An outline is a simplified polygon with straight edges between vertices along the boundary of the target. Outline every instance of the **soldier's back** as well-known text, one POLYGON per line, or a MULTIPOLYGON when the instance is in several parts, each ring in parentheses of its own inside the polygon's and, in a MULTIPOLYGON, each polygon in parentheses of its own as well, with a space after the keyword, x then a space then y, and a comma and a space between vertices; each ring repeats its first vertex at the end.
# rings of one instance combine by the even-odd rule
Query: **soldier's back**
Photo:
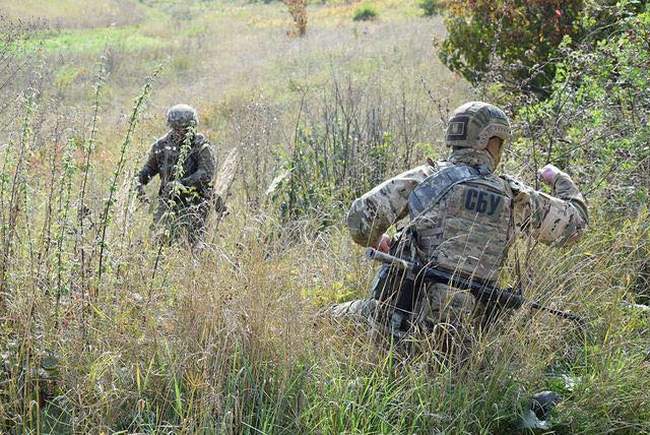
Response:
POLYGON ((491 280, 495 279, 502 264, 513 236, 512 221, 512 194, 506 182, 487 169, 460 163, 438 162, 435 172, 414 189, 409 198, 410 223, 420 255, 419 261, 425 264, 434 264, 438 267, 460 273, 467 276, 491 280))

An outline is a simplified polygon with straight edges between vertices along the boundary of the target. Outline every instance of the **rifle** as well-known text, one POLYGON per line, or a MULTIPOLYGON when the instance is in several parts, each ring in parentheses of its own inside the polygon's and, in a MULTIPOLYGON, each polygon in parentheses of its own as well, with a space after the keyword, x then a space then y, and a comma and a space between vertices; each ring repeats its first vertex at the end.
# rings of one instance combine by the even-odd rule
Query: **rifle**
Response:
POLYGON ((471 280, 449 272, 421 265, 385 253, 369 247, 366 251, 366 258, 395 266, 401 269, 411 271, 417 278, 425 281, 445 284, 457 288, 470 291, 474 297, 487 305, 495 304, 504 308, 517 309, 525 305, 534 309, 548 312, 561 318, 574 321, 582 330, 586 324, 584 319, 577 315, 547 307, 535 301, 529 301, 519 294, 515 293, 512 289, 501 289, 487 282, 477 279, 471 280))

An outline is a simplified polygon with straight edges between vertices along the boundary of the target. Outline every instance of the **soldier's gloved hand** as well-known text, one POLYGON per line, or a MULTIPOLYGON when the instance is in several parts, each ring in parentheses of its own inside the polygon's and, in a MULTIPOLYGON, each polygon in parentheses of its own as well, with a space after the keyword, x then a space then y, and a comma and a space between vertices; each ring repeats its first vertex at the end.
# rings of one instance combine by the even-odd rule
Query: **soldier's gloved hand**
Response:
POLYGON ((135 185, 136 195, 137 199, 141 202, 145 204, 149 204, 149 200, 146 195, 143 184, 138 183, 135 185))
POLYGON ((538 172, 538 179, 548 185, 552 187, 558 174, 561 172, 559 168, 551 164, 548 164, 542 168, 538 172))
POLYGON ((374 243, 372 247, 375 249, 384 253, 389 253, 390 248, 392 243, 392 241, 391 237, 386 234, 382 234, 382 235, 378 242, 374 243))

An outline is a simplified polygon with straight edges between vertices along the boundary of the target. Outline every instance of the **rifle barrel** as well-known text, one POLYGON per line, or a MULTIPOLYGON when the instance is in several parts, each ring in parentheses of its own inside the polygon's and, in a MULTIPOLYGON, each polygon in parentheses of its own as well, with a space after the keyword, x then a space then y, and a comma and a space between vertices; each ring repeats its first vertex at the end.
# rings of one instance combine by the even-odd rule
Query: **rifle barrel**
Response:
POLYGON ((585 321, 580 316, 548 307, 534 301, 527 301, 521 296, 514 293, 511 289, 505 290, 483 281, 476 280, 472 280, 444 271, 416 264, 392 255, 377 250, 373 248, 368 248, 365 253, 366 257, 372 260, 394 265, 399 268, 409 270, 417 275, 424 275, 425 279, 446 284, 471 291, 476 298, 486 303, 495 302, 509 308, 518 308, 525 304, 534 309, 545 311, 562 318, 576 322, 581 329, 585 327, 585 321))

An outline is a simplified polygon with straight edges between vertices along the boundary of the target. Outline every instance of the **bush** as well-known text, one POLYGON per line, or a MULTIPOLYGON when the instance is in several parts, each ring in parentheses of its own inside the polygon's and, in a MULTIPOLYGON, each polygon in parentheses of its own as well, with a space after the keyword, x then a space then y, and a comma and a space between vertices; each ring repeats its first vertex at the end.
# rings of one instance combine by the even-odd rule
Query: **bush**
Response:
POLYGON ((356 198, 390 176, 414 166, 426 158, 416 145, 426 140, 430 133, 420 129, 416 120, 430 125, 434 123, 434 116, 418 108, 416 95, 387 92, 383 87, 383 82, 374 82, 361 85, 346 81, 333 80, 331 89, 322 90, 322 96, 305 105, 301 121, 296 127, 291 150, 278 152, 276 176, 266 193, 280 211, 283 222, 299 221, 306 218, 316 220, 322 228, 340 221, 349 204, 356 198))
POLYGON ((376 19, 378 14, 374 7, 368 4, 359 7, 354 13, 353 20, 356 21, 367 21, 376 19))
MULTIPOLYGON (((564 48, 562 52, 564 60, 556 64, 556 73, 550 96, 542 102, 525 105, 516 112, 516 120, 545 159, 563 166, 574 165, 573 174, 579 174, 588 192, 598 189, 600 198, 590 198, 592 203, 599 200, 601 209, 606 208, 609 213, 635 214, 648 203, 650 196, 650 147, 650 79, 647 73, 650 62, 650 11, 634 16, 620 5, 612 9, 608 37, 601 40, 585 40, 574 48, 564 48)), ((601 27, 594 21, 584 29, 596 31, 601 27)))
POLYGON ((440 58, 449 68, 462 74, 466 79, 475 84, 483 80, 486 73, 494 69, 494 63, 496 59, 508 66, 514 65, 507 76, 502 76, 501 81, 514 84, 526 83, 526 90, 539 94, 546 94, 554 75, 553 63, 548 60, 558 57, 558 47, 565 36, 576 37, 579 31, 576 25, 578 17, 583 7, 583 0, 560 1, 556 0, 543 2, 532 0, 513 2, 502 0, 479 0, 471 2, 452 0, 449 4, 450 15, 446 21, 448 35, 441 48, 440 58))
POLYGON ((439 0, 420 0, 418 5, 422 12, 424 16, 431 16, 440 14, 444 8, 444 4, 439 0))
POLYGON ((296 28, 294 32, 290 32, 291 34, 303 37, 306 34, 308 18, 306 8, 306 0, 283 0, 294 22, 296 28))
POLYGON ((446 4, 450 13, 446 21, 448 34, 442 45, 439 56, 449 68, 460 73, 473 84, 489 81, 514 94, 527 94, 545 98, 551 94, 557 63, 562 60, 561 46, 568 48, 576 48, 583 42, 606 41, 621 15, 632 16, 645 11, 645 2, 630 0, 617 3, 611 0, 563 0, 524 0, 513 2, 502 0, 478 0, 470 2, 459 0, 451 0, 446 4))

